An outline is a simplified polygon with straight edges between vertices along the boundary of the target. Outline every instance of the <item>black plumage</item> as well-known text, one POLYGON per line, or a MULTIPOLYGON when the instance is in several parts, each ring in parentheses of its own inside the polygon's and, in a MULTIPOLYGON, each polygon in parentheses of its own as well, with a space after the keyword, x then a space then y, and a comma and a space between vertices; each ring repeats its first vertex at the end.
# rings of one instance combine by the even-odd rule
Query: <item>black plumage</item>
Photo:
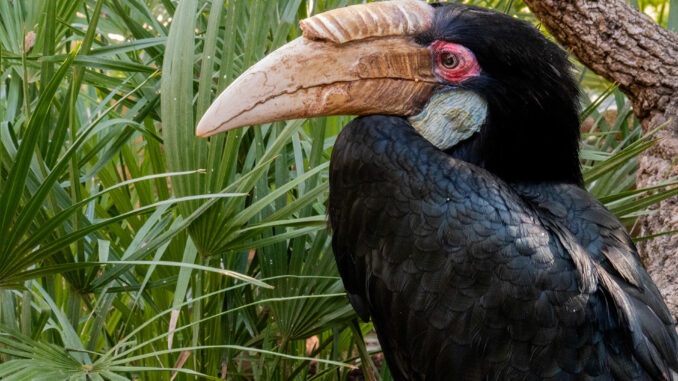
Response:
POLYGON ((528 24, 498 13, 478 8, 453 4, 437 6, 434 27, 416 38, 423 46, 437 39, 458 43, 473 51, 482 69, 481 75, 454 86, 478 92, 487 102, 488 117, 478 134, 442 152, 417 133, 404 117, 375 115, 358 118, 345 127, 336 142, 331 158, 329 214, 335 257, 351 303, 363 320, 372 319, 392 374, 396 380, 583 380, 588 379, 615 380, 669 379, 678 367, 676 352, 678 342, 673 321, 657 289, 642 266, 633 243, 619 221, 581 187, 581 175, 577 155, 578 141, 577 88, 565 53, 528 24))

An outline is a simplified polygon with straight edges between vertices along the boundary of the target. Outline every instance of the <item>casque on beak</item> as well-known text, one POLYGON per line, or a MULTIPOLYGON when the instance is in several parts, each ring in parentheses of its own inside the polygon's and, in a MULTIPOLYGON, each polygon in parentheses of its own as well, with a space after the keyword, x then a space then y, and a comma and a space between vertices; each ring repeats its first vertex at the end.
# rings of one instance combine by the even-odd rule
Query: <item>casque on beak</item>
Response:
POLYGON ((425 105, 438 83, 432 72, 430 49, 415 43, 413 36, 430 28, 433 22, 433 8, 422 1, 412 0, 395 1, 363 4, 326 12, 301 21, 300 25, 303 35, 273 52, 247 70, 219 95, 198 123, 196 134, 203 137, 243 126, 286 120, 321 116, 383 114, 408 116, 417 114, 425 105))

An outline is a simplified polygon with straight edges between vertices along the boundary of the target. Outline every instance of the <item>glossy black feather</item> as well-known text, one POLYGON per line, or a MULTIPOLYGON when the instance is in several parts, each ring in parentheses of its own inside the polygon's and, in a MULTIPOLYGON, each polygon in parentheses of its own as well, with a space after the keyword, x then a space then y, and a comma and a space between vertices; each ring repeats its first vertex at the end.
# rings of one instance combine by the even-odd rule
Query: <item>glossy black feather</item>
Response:
POLYGON ((508 183, 489 171, 441 152, 415 132, 405 120, 397 117, 375 116, 358 118, 346 126, 338 138, 331 158, 329 215, 333 233, 333 247, 341 276, 353 306, 364 320, 371 316, 391 371, 396 380, 505 380, 512 379, 577 380, 581 379, 620 380, 665 379, 678 367, 676 356, 677 340, 672 320, 658 292, 638 260, 637 252, 619 222, 587 193, 575 185, 542 183, 508 183))

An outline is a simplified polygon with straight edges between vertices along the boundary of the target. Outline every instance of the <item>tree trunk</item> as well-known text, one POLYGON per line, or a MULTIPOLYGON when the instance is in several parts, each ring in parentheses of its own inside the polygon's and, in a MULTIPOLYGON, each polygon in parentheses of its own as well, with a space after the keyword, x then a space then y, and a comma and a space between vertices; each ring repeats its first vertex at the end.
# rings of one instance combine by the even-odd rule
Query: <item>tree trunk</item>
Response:
MULTIPOLYGON (((663 139, 639 158, 638 187, 655 185, 678 173, 678 34, 667 30, 622 0, 523 0, 536 16, 565 48, 569 50, 585 65, 608 80, 617 83, 619 87, 629 98, 645 134, 663 124, 668 123, 657 135, 663 139)), ((644 263, 663 295, 674 317, 678 318, 678 233, 641 242, 639 248, 644 263)), ((651 215, 641 219, 641 234, 645 236, 678 229, 678 196, 661 203, 651 215)))

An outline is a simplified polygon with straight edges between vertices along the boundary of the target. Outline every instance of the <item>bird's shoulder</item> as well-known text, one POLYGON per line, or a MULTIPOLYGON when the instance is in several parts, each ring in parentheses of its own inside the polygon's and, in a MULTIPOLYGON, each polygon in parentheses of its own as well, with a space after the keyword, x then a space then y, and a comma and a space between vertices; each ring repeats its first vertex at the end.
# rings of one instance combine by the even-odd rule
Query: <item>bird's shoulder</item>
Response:
MULTIPOLYGON (((563 246, 564 234, 571 234, 546 218, 543 213, 511 186, 482 168, 450 157, 422 138, 400 117, 372 116, 356 119, 344 128, 336 142, 330 165, 330 223, 336 234, 351 236, 370 234, 374 240, 382 237, 397 238, 401 241, 410 240, 414 246, 407 248, 432 257, 451 258, 458 252, 463 251, 463 257, 476 263, 499 264, 511 264, 515 270, 522 264, 534 261, 534 265, 554 266, 554 261, 562 261, 573 264, 559 263, 559 268, 571 270, 580 265, 571 260, 571 255, 563 246)), ((591 276, 584 267, 578 269, 581 276, 591 276)), ((402 246, 398 246, 397 251, 408 251, 402 246)))
POLYGON ((672 318, 662 299, 658 290, 643 265, 636 247, 626 229, 611 212, 585 189, 573 184, 553 184, 549 183, 533 184, 517 183, 511 185, 522 197, 535 206, 540 214, 566 228, 576 239, 579 245, 585 249, 587 254, 618 282, 628 292, 638 293, 645 303, 667 324, 672 324, 672 318))

